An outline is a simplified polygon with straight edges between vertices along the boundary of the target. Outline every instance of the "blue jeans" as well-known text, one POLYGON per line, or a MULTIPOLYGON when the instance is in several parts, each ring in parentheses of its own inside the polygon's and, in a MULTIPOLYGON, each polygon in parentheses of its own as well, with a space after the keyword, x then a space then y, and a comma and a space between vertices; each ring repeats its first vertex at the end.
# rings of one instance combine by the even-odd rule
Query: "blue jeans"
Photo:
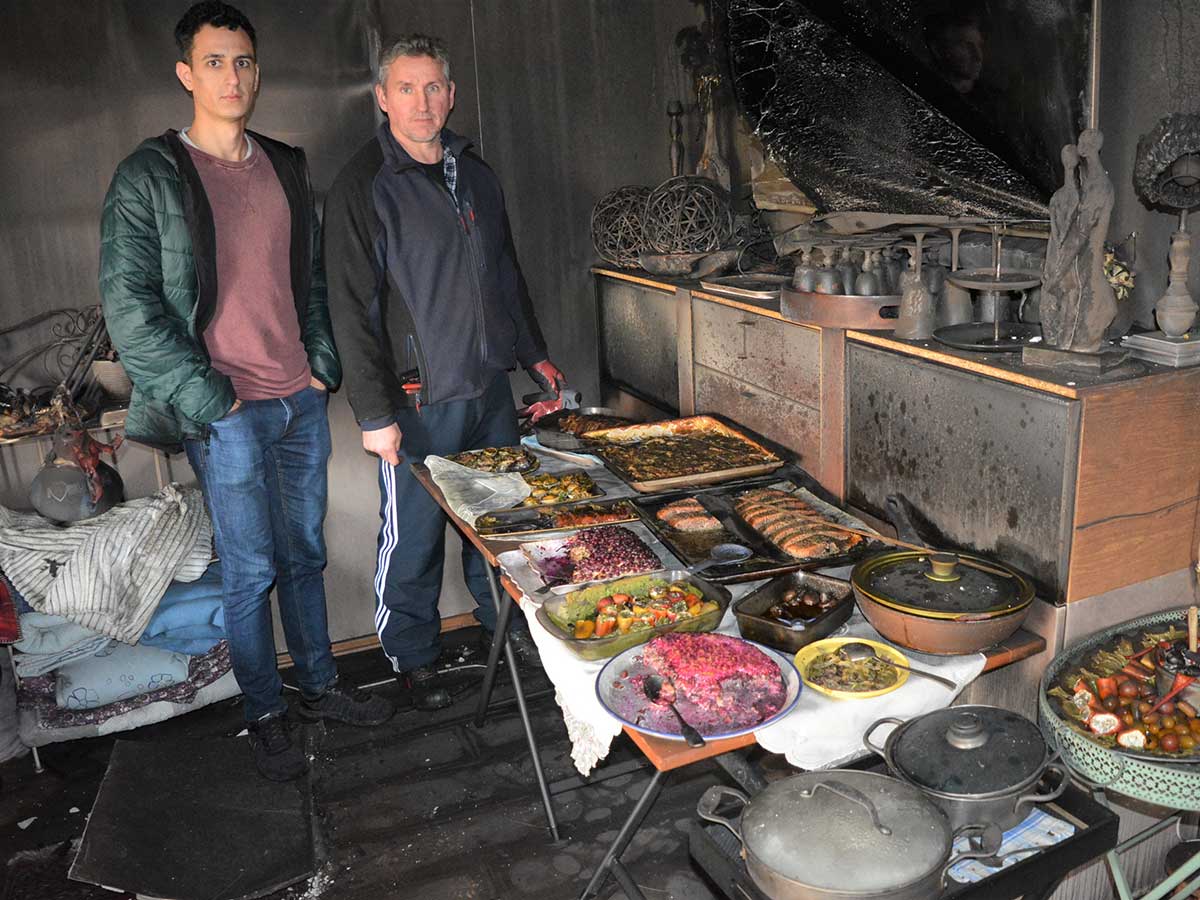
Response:
POLYGON ((225 624, 234 674, 245 697, 244 713, 248 722, 286 708, 277 666, 269 593, 273 583, 276 587, 281 620, 301 689, 308 695, 318 695, 337 678, 330 646, 323 575, 326 559, 323 526, 327 505, 327 464, 331 451, 325 392, 309 387, 286 398, 243 402, 239 410, 212 424, 208 440, 186 442, 187 457, 196 473, 213 523, 215 547, 222 561, 225 624))
MULTIPOLYGON (((443 456, 469 449, 518 444, 519 435, 507 374, 500 372, 480 398, 400 410, 397 417, 402 436, 400 465, 394 467, 381 460, 379 475, 382 525, 377 545, 376 598, 376 627, 384 651, 396 672, 405 671, 434 662, 440 653, 439 595, 442 583, 447 516, 411 473, 410 463, 422 462, 429 453, 443 456)), ((484 558, 464 539, 462 562, 465 581, 477 604, 474 616, 487 630, 495 631, 496 612, 489 586, 484 558)), ((511 619, 514 630, 524 625, 523 616, 511 619)))

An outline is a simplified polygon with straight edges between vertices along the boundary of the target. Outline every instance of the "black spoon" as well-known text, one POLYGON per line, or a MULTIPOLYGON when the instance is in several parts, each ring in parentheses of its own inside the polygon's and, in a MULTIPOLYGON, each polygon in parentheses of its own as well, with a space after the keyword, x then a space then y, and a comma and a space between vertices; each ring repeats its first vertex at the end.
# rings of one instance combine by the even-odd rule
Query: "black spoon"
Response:
MULTIPOLYGON (((668 705, 680 723, 682 735, 689 747, 697 748, 705 746, 705 740, 694 727, 687 723, 672 701, 668 705)), ((661 677, 654 675, 646 675, 643 681, 643 688, 646 695, 653 702, 661 702, 660 697, 663 685, 663 681, 661 677)))

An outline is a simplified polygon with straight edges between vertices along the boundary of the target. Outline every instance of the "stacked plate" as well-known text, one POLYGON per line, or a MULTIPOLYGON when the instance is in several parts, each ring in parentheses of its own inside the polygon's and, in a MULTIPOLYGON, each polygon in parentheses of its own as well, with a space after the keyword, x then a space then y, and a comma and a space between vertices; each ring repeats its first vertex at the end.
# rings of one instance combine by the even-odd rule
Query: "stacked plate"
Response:
POLYGON ((1184 367, 1200 364, 1200 331, 1183 337, 1170 337, 1159 331, 1149 333, 1128 335, 1122 339, 1122 346, 1130 351, 1134 357, 1163 365, 1175 367, 1184 367))

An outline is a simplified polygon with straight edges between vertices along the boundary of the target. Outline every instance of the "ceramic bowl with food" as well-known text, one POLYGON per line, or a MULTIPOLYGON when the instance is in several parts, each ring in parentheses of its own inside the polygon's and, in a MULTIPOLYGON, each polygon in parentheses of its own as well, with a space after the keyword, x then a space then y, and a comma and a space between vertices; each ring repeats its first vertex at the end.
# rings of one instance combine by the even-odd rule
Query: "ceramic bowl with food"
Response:
POLYGON ((855 637, 840 637, 817 641, 801 649, 795 656, 795 664, 805 684, 814 690, 837 699, 867 699, 884 695, 901 687, 908 679, 908 671, 887 664, 886 659, 904 666, 910 666, 908 658, 895 648, 881 642, 855 637), (859 643, 869 645, 881 659, 851 662, 838 652, 848 643, 859 643))

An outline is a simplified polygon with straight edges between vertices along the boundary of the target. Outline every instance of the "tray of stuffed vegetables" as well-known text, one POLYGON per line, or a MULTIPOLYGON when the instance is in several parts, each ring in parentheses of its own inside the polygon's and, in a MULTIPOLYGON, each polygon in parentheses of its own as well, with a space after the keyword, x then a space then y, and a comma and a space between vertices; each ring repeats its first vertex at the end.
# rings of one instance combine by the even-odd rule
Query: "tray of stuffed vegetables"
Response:
POLYGON ((732 597, 727 590, 681 570, 668 570, 659 573, 622 578, 584 588, 547 600, 537 611, 537 619, 544 628, 582 659, 596 660, 608 658, 661 634, 676 631, 704 632, 716 629, 732 597))

